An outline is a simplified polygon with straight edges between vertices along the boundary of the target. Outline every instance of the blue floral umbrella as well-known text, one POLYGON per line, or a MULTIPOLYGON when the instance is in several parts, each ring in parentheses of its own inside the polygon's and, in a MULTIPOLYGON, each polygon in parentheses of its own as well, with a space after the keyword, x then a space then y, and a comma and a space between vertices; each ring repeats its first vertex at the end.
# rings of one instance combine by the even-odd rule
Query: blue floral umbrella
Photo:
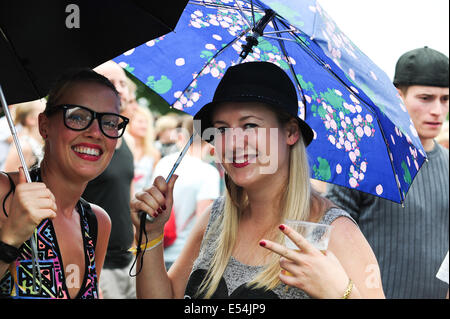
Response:
POLYGON ((341 31, 315 0, 208 0, 200 1, 190 0, 174 32, 148 42, 115 58, 117 62, 159 94, 173 107, 193 115, 204 105, 211 101, 215 90, 227 67, 251 61, 268 61, 276 64, 286 71, 297 86, 299 99, 299 116, 307 121, 315 132, 314 140, 308 148, 312 178, 355 189, 397 202, 402 203, 415 176, 426 158, 420 140, 400 97, 388 76, 355 46, 341 31))

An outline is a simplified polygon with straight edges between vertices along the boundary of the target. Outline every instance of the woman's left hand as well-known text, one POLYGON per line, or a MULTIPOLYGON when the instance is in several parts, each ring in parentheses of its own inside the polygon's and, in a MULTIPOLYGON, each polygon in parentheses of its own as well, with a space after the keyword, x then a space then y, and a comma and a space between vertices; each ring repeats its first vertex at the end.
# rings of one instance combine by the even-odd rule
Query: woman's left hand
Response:
POLYGON ((342 297, 349 282, 349 278, 341 264, 334 254, 330 250, 323 253, 308 242, 302 235, 285 225, 280 225, 280 230, 295 243, 299 250, 293 250, 274 242, 267 240, 260 241, 261 246, 281 256, 280 263, 282 270, 280 274, 280 280, 286 284, 301 289, 310 296, 314 298, 336 299, 342 297))

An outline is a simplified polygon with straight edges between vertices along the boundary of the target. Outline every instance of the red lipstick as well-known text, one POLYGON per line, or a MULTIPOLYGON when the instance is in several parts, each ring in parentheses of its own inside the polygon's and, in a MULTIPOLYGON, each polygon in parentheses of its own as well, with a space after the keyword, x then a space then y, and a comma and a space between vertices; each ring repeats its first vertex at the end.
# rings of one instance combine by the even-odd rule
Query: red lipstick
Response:
POLYGON ((100 146, 95 144, 85 143, 80 143, 73 146, 72 149, 76 155, 82 159, 89 161, 96 161, 100 159, 103 152, 100 146))

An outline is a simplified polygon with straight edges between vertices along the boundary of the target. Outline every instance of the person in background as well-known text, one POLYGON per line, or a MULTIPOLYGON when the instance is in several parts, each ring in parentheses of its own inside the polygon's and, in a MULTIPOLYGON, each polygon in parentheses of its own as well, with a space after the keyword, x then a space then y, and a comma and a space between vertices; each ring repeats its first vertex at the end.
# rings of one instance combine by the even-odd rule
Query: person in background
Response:
POLYGON ((152 187, 145 192, 138 193, 131 203, 133 222, 139 224, 138 211, 145 211, 156 219, 145 226, 150 244, 138 265, 143 267, 137 278, 137 293, 139 298, 296 298, 384 298, 377 261, 369 245, 350 216, 310 189, 310 171, 305 147, 313 140, 313 132, 309 125, 298 117, 298 99, 295 87, 287 74, 274 64, 266 62, 248 62, 228 68, 217 88, 212 102, 202 107, 193 119, 201 120, 201 130, 195 129, 204 140, 214 143, 217 158, 226 170, 226 194, 215 201, 198 219, 179 257, 167 273, 163 261, 163 250, 159 242, 172 205, 177 205, 175 193, 179 177, 175 175, 166 183, 164 177, 157 177, 152 187), (286 219, 318 222, 334 225, 327 252, 323 253, 311 245, 297 232, 283 224, 286 219), (370 266, 374 270, 373 287, 368 287, 366 269, 370 266), (285 234, 299 247, 295 250, 284 246, 285 234))
MULTIPOLYGON (((199 217, 213 202, 220 194, 220 176, 217 169, 202 159, 204 154, 209 152, 212 146, 204 141, 200 143, 193 143, 177 169, 176 174, 179 176, 177 184, 174 189, 174 211, 177 237, 174 243, 165 249, 164 254, 167 270, 173 264, 180 254, 193 227, 196 221, 199 217)), ((178 131, 177 147, 181 149, 185 146, 193 132, 193 120, 191 116, 185 115, 180 118, 181 127, 178 131)), ((167 155, 160 160, 156 166, 153 175, 153 179, 159 176, 167 177, 179 155, 179 152, 167 155)))
MULTIPOLYGON (((134 194, 133 184, 134 170, 134 159, 130 150, 132 141, 129 135, 124 134, 122 138, 118 139, 115 151, 110 163, 100 176, 89 182, 83 194, 83 198, 104 208, 111 218, 112 227, 100 287, 103 298, 108 299, 135 299, 135 288, 134 277, 129 277, 129 271, 133 258, 132 254, 127 251, 133 245, 134 231, 130 216, 130 199, 134 194)), ((95 71, 103 75, 113 83, 119 93, 121 100, 120 114, 128 114, 127 110, 130 94, 126 75, 123 69, 113 61, 109 61, 97 67, 95 71)))
MULTIPOLYGON (((45 102, 42 100, 38 100, 19 104, 13 106, 15 109, 15 118, 14 120, 15 126, 20 125, 22 129, 18 136, 19 140, 27 167, 30 167, 41 162, 43 155, 43 148, 44 142, 39 132, 38 120, 38 116, 45 108, 45 102)), ((14 143, 12 143, 9 149, 3 168, 4 171, 16 171, 21 166, 22 166, 14 143)))
POLYGON ((127 93, 124 95, 128 94, 128 96, 126 99, 126 103, 127 107, 123 109, 124 116, 126 116, 130 118, 131 119, 132 118, 134 113, 140 106, 137 101, 136 99, 136 95, 137 85, 128 77, 126 77, 126 85, 128 89, 127 93))
POLYGON ((349 211, 355 219, 371 245, 380 263, 383 285, 387 298, 442 298, 448 289, 446 285, 435 278, 436 271, 449 247, 449 151, 440 145, 435 140, 449 111, 449 60, 446 55, 427 47, 406 52, 400 57, 396 65, 394 84, 403 100, 429 160, 424 163, 412 183, 405 200, 404 207, 399 204, 377 197, 331 184, 327 191, 327 197, 338 205, 349 211))
POLYGON ((178 115, 174 114, 167 114, 158 118, 155 123, 155 135, 156 139, 155 144, 156 148, 160 151, 162 157, 170 154, 179 151, 177 144, 176 146, 177 138, 177 129, 179 126, 179 122, 178 115))
MULTIPOLYGON (((3 166, 9 151, 10 146, 13 141, 13 136, 12 138, 11 131, 7 119, 5 115, 0 117, 0 169, 3 169, 3 166)), ((8 105, 9 110, 13 121, 15 117, 15 109, 13 105, 8 105)), ((22 128, 20 124, 17 124, 15 127, 17 133, 21 133, 20 132, 22 128)))
POLYGON ((161 157, 160 153, 154 145, 155 138, 154 135, 154 118, 150 111, 146 108, 142 107, 138 107, 130 120, 129 133, 134 138, 134 146, 132 150, 134 161, 135 172, 134 177, 134 188, 135 192, 140 191, 151 185, 153 169, 161 157))
POLYGON ((448 119, 447 119, 442 126, 441 132, 439 134, 436 138, 436 141, 445 148, 448 149, 449 149, 449 123, 448 119))

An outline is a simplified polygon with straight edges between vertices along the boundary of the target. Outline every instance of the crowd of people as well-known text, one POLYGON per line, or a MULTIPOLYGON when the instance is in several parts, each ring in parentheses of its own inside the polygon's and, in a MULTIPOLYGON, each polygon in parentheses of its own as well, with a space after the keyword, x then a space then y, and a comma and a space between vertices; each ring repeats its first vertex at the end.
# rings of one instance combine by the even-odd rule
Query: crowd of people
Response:
POLYGON ((448 298, 449 187, 448 174, 448 56, 426 47, 405 53, 398 61, 394 80, 429 158, 413 181, 404 206, 367 194, 310 179, 307 152, 314 133, 307 123, 297 117, 298 99, 294 85, 284 71, 269 62, 248 62, 228 68, 217 89, 213 100, 193 116, 170 113, 162 116, 136 102, 136 86, 119 65, 109 60, 93 70, 85 69, 63 75, 51 90, 47 99, 10 106, 33 182, 27 183, 5 120, 0 118, 0 187, 0 297, 27 298, 96 298, 119 299, 148 298, 400 298, 448 298), (332 235, 326 252, 321 252, 284 223, 286 218, 333 225, 332 235), (200 120, 203 129, 215 127, 214 138, 193 143, 171 179, 165 179, 194 131, 194 120, 200 120), (31 236, 39 240, 38 255, 47 274, 38 293, 32 288, 31 236), (276 173, 262 173, 266 164, 258 159, 259 149, 268 140, 277 144, 277 152, 268 156, 276 165, 276 173), (138 244, 141 228, 140 211, 155 218, 143 226, 147 244, 132 251, 138 244), (256 132, 274 128, 279 132, 275 140, 256 132), (294 250, 283 246, 284 236, 288 236, 299 248, 294 250), (239 129, 246 131, 244 135, 235 134, 231 142, 226 137, 239 129))

